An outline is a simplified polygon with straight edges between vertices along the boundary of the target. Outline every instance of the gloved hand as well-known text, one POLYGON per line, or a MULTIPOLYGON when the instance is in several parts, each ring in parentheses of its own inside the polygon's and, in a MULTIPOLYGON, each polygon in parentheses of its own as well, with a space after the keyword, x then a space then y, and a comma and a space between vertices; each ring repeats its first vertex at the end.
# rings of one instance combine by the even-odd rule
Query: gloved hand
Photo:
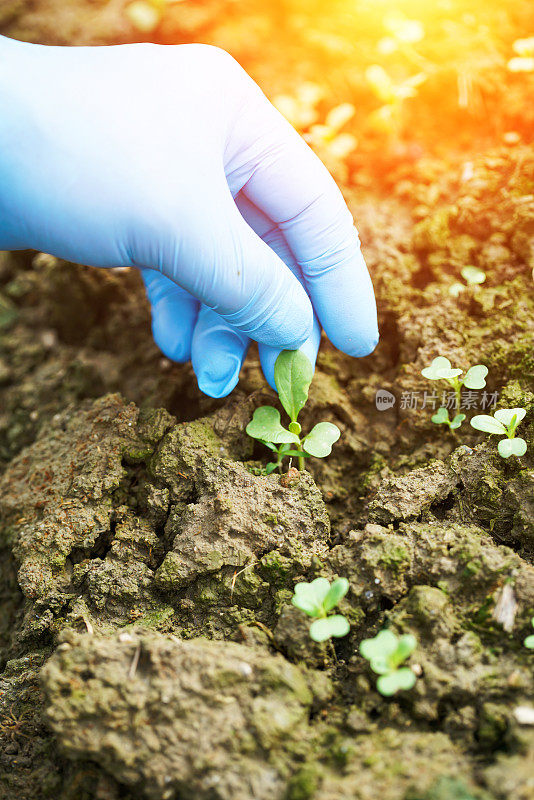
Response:
POLYGON ((375 300, 351 216, 329 172, 234 60, 222 50, 204 45, 159 46, 147 44, 88 48, 47 47, 26 44, 0 37, 0 249, 38 249, 68 260, 99 267, 134 266, 141 269, 152 308, 154 338, 164 353, 174 361, 192 360, 201 390, 214 397, 226 395, 235 385, 251 337, 259 342, 263 370, 273 386, 273 366, 278 350, 301 347, 314 363, 322 325, 333 344, 353 357, 371 353, 378 339, 375 300))

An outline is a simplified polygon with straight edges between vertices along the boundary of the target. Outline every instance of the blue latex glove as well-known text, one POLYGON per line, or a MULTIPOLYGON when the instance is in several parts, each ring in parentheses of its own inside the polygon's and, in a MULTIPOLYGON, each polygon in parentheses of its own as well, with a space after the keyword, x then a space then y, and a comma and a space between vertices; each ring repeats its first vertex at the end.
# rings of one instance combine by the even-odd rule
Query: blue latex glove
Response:
POLYGON ((134 266, 141 269, 152 308, 154 338, 164 353, 174 361, 192 360, 201 390, 217 398, 233 390, 251 338, 258 341, 265 377, 273 385, 273 364, 279 349, 302 347, 314 363, 320 338, 320 323, 335 346, 352 356, 363 356, 374 350, 378 336, 374 295, 351 216, 329 172, 234 60, 222 50, 204 45, 158 46, 150 44, 87 48, 46 47, 26 44, 0 37, 0 249, 37 249, 73 261, 99 267, 134 266))

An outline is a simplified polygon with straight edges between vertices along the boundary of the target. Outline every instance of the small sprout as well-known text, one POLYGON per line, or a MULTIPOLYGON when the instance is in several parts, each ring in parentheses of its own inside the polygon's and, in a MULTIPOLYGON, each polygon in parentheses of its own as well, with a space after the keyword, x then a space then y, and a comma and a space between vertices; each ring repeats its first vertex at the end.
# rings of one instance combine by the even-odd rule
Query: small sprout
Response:
POLYGON ((466 416, 464 413, 456 414, 452 420, 449 419, 449 411, 444 407, 440 407, 436 413, 430 419, 436 424, 447 424, 450 430, 454 430, 460 427, 466 416))
MULTIPOLYGON (((453 389, 455 393, 456 403, 457 410, 461 407, 461 391, 464 386, 469 389, 480 389, 485 387, 486 383, 485 379, 488 373, 488 368, 483 365, 475 365, 468 369, 463 379, 459 377, 462 373, 462 370, 458 368, 452 368, 451 363, 448 359, 442 356, 438 356, 432 361, 431 365, 423 369, 421 373, 424 377, 430 380, 445 380, 453 389)), ((446 420, 440 418, 439 422, 443 422, 446 420)), ((463 420, 459 421, 460 426, 463 420)), ((458 416, 454 418, 458 421, 458 416)))
MULTIPOLYGON (((486 273, 478 267, 472 266, 467 266, 461 269, 461 275, 468 286, 476 286, 485 282, 486 278, 486 273)), ((465 289, 465 285, 459 282, 455 282, 449 286, 449 294, 454 297, 458 297, 465 289)))
POLYGON ((277 461, 268 463, 264 473, 269 474, 276 469, 281 470, 283 458, 298 457, 299 469, 304 469, 304 459, 310 456, 321 458, 330 455, 332 446, 339 438, 340 432, 336 425, 328 422, 319 422, 306 436, 301 437, 301 427, 297 419, 308 398, 309 387, 313 377, 313 366, 302 351, 281 351, 276 361, 274 371, 275 382, 281 404, 290 418, 290 422, 287 429, 282 426, 279 411, 271 406, 260 407, 254 412, 252 421, 247 425, 246 432, 252 437, 260 441, 277 455, 277 461))
POLYGON ((465 289, 465 285, 459 282, 453 282, 449 287, 448 292, 451 297, 457 298, 465 289))
MULTIPOLYGON (((534 634, 530 635, 525 638, 524 643, 525 647, 529 648, 530 649, 534 649, 534 634)), ((534 617, 532 617, 531 622, 531 623, 534 628, 534 617)))
POLYGON ((302 582, 295 585, 291 603, 310 617, 315 618, 310 628, 310 637, 317 642, 322 642, 333 637, 339 638, 344 636, 349 632, 350 626, 346 618, 340 614, 328 615, 345 595, 350 587, 346 578, 337 578, 332 584, 325 578, 318 578, 309 583, 302 582))
POLYGON ((502 409, 495 411, 493 416, 487 415, 477 415, 472 418, 470 422, 475 429, 483 431, 490 434, 496 434, 508 437, 505 439, 501 439, 498 444, 498 451, 502 458, 507 458, 513 455, 520 457, 524 455, 527 449, 527 445, 524 439, 520 437, 515 437, 515 432, 518 425, 525 417, 526 411, 524 408, 514 408, 510 409, 502 409))
POLYGON ((381 631, 373 638, 363 640, 360 644, 360 654, 369 661, 372 670, 380 676, 377 681, 377 689, 384 696, 388 697, 400 690, 410 690, 416 683, 416 674, 408 667, 400 666, 411 654, 417 646, 417 642, 414 636, 408 634, 398 637, 391 631, 386 629, 381 631))
POLYGON ((461 274, 468 285, 479 285, 485 282, 486 278, 486 273, 478 267, 472 266, 467 266, 461 269, 461 274))

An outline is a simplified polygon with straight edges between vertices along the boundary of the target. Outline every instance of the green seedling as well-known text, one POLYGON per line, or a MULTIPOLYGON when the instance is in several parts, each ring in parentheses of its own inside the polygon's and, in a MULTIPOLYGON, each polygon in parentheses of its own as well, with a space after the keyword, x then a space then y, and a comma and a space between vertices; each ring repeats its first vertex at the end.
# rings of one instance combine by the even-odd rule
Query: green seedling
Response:
POLYGON ((336 425, 328 422, 319 422, 306 436, 301 437, 301 427, 297 419, 308 398, 309 387, 313 377, 313 367, 310 361, 301 351, 281 351, 276 361, 274 371, 275 382, 280 401, 290 419, 288 428, 283 427, 279 411, 271 406, 264 406, 255 410, 252 421, 247 425, 246 431, 250 436, 260 441, 277 455, 277 460, 268 464, 264 473, 269 474, 276 469, 281 470, 283 459, 287 457, 298 457, 299 470, 304 470, 304 459, 310 456, 324 458, 331 453, 332 446, 339 438, 340 432, 336 425))
POLYGON ((491 434, 505 435, 507 438, 500 440, 498 444, 498 451, 502 458, 507 458, 513 455, 518 456, 523 456, 527 449, 527 445, 524 439, 520 437, 515 437, 515 432, 518 425, 523 419, 526 413, 525 408, 514 408, 510 409, 502 409, 495 411, 493 416, 487 415, 476 415, 470 421, 473 428, 491 434))
POLYGON ((318 578, 309 583, 302 582, 295 585, 294 594, 291 601, 293 605, 314 619, 310 629, 310 637, 317 642, 322 642, 333 637, 339 638, 344 636, 349 632, 350 626, 346 618, 340 614, 329 615, 349 589, 349 584, 346 578, 338 578, 331 584, 326 578, 318 578))
POLYGON ((447 424, 451 432, 460 427, 462 423, 465 419, 467 415, 460 413, 455 415, 453 419, 450 419, 448 410, 444 407, 440 407, 436 413, 431 418, 432 422, 436 424, 447 424))
MULTIPOLYGON (((461 275, 468 286, 476 286, 485 282, 486 278, 486 273, 478 267, 472 266, 466 266, 461 271, 461 275)), ((449 294, 456 298, 465 288, 464 284, 455 281, 449 288, 449 294)))
POLYGON ((421 373, 424 377, 430 380, 444 380, 452 387, 455 393, 456 403, 456 408, 459 409, 461 405, 461 391, 464 386, 469 389, 480 389, 486 386, 485 378, 488 373, 488 368, 483 365, 476 365, 468 369, 463 379, 459 378, 462 374, 462 370, 458 368, 452 368, 451 363, 448 359, 442 356, 439 356, 432 361, 431 365, 423 369, 421 373))
POLYGON ((398 637, 391 631, 386 629, 381 631, 373 638, 363 640, 360 645, 360 654, 370 662, 371 669, 380 676, 377 681, 377 689, 384 696, 391 696, 400 690, 410 690, 415 684, 417 675, 408 667, 401 667, 402 663, 411 655, 417 644, 415 637, 409 634, 398 637))
MULTIPOLYGON (((530 649, 534 649, 534 634, 530 635, 525 638, 524 643, 525 647, 529 648, 530 649)), ((534 628, 534 616, 531 620, 531 623, 534 628)))
POLYGON ((461 275, 464 279, 468 285, 473 286, 479 285, 485 282, 486 278, 486 273, 481 269, 477 267, 473 266, 467 266, 461 269, 461 275))

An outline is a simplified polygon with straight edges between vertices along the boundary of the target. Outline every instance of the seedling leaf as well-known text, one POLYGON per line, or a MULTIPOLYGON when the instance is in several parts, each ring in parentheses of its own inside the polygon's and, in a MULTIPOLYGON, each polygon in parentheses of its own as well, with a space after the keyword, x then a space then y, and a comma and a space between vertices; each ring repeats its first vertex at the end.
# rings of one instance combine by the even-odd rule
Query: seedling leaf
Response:
POLYGON ((446 358, 442 356, 439 356, 434 359, 429 367, 427 367, 422 370, 422 375, 427 378, 431 380, 435 380, 439 378, 439 375, 437 374, 438 370, 451 368, 451 362, 446 358))
POLYGON ((415 649, 417 645, 417 641, 415 637, 409 633, 400 637, 398 641, 395 653, 395 656, 399 663, 405 660, 415 649))
POLYGON ((309 388, 313 377, 313 366, 305 354, 298 350, 285 350, 280 353, 275 362, 274 373, 275 382, 281 403, 293 423, 296 421, 299 413, 307 401, 309 388))
POLYGON ((461 274, 467 284, 471 285, 475 285, 482 284, 486 279, 486 273, 482 270, 476 267, 472 266, 466 266, 461 270, 461 274))
POLYGON ((432 362, 430 366, 423 369, 421 374, 426 378, 430 380, 451 379, 462 374, 462 369, 453 369, 452 370, 450 360, 442 356, 437 356, 432 362))
POLYGON ((297 583, 294 588, 294 594, 292 598, 292 604, 306 613, 311 616, 317 616, 322 612, 323 602, 330 589, 330 584, 328 580, 320 577, 309 583, 305 582, 297 583))
POLYGON ((338 638, 347 635, 350 629, 350 625, 345 617, 339 614, 315 620, 310 627, 310 635, 313 640, 317 642, 322 642, 332 637, 338 638))
POLYGON ((314 426, 312 430, 305 438, 302 443, 304 450, 311 455, 317 457, 326 457, 331 453, 332 445, 340 438, 340 432, 336 425, 328 422, 321 422, 314 426))
POLYGON ((246 428, 247 434, 254 438, 277 444, 288 443, 299 443, 299 437, 285 429, 281 424, 279 411, 271 406, 263 406, 254 411, 253 418, 248 424, 246 428))
POLYGON ((413 688, 417 678, 410 668, 406 667, 380 676, 377 681, 377 686, 378 690, 382 695, 387 697, 391 696, 400 690, 407 690, 413 688))
POLYGON ((448 289, 449 295, 456 298, 465 290, 465 286, 458 282, 454 282, 456 283, 451 284, 448 289))
POLYGON ((445 407, 440 407, 436 413, 431 417, 431 421, 436 424, 447 424, 449 420, 449 416, 448 411, 445 407))
POLYGON ((524 645, 528 648, 530 649, 534 649, 534 635, 529 635, 531 636, 526 637, 524 641, 524 645))
POLYGON ((376 637, 362 640, 359 647, 361 655, 369 661, 376 658, 387 657, 393 653, 397 645, 397 637, 390 631, 386 629, 379 632, 376 637))
POLYGON ((517 424, 522 421, 526 414, 526 409, 522 408, 513 408, 509 409, 500 409, 494 412, 494 417, 506 427, 509 427, 515 415, 517 424))
POLYGON ((345 578, 337 578, 332 584, 323 602, 323 609, 328 612, 333 609, 346 594, 349 588, 349 581, 345 578))
POLYGON ((485 378, 488 373, 488 368, 484 365, 475 365, 468 370, 463 382, 464 386, 470 389, 480 389, 486 386, 485 378))
POLYGON ((527 445, 524 439, 518 437, 513 439, 505 438, 498 442, 498 452, 503 458, 507 458, 513 455, 520 457, 526 453, 527 445))
POLYGON ((487 415, 475 415, 470 421, 471 426, 478 430, 480 430, 489 433, 502 434, 500 435, 506 434, 506 428, 503 423, 491 416, 487 415))
POLYGON ((456 429, 460 427, 462 423, 466 418, 466 414, 461 413, 456 415, 453 419, 450 424, 450 429, 456 429))

